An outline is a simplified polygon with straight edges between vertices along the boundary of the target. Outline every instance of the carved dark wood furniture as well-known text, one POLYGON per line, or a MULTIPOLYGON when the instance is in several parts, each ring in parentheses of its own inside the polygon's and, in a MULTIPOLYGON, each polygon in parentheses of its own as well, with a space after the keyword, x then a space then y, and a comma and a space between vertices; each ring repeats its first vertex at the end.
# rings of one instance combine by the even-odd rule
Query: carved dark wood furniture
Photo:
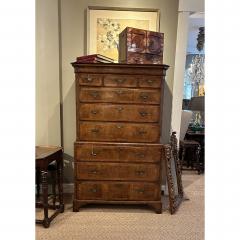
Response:
POLYGON ((119 63, 138 64, 162 64, 163 56, 164 34, 159 32, 154 32, 130 27, 126 27, 119 35, 119 63))
MULTIPOLYGON (((56 162, 53 162, 48 165, 48 169, 47 169, 51 176, 52 192, 53 203, 53 207, 55 207, 56 197, 56 185, 57 169, 56 162)), ((36 171, 36 179, 37 195, 37 200, 40 196, 40 192, 41 176, 41 172, 39 168, 37 168, 36 171)))
POLYGON ((161 213, 162 209, 161 194, 161 181, 162 163, 164 156, 164 147, 160 142, 163 94, 164 83, 167 65, 103 64, 88 64, 72 63, 75 71, 76 89, 76 110, 77 138, 74 145, 75 173, 75 186, 73 206, 73 211, 78 211, 80 207, 88 203, 136 204, 147 204, 153 207, 157 213, 161 213))
POLYGON ((169 199, 169 210, 171 214, 174 214, 177 210, 183 200, 184 194, 182 182, 181 171, 181 165, 178 152, 177 145, 178 140, 177 140, 176 136, 176 132, 172 132, 170 139, 170 144, 168 144, 164 146, 165 150, 166 170, 167 180, 169 199))
MULTIPOLYGON (((193 131, 189 130, 186 132, 185 139, 188 140, 192 140, 198 142, 200 145, 201 149, 199 157, 199 163, 200 173, 202 173, 204 172, 205 164, 205 134, 204 130, 202 131, 193 131)), ((185 157, 188 158, 188 156, 185 157)))
POLYGON ((190 169, 196 169, 198 172, 199 175, 201 173, 200 162, 200 156, 201 146, 198 141, 190 140, 185 139, 187 140, 182 140, 179 145, 180 149, 179 151, 181 162, 182 170, 189 170, 189 166, 190 167, 191 167, 190 169), (192 154, 191 157, 186 160, 185 156, 187 151, 191 151, 192 154), (185 165, 188 168, 184 168, 185 165))
MULTIPOLYGON (((51 221, 60 213, 64 212, 63 193, 63 185, 62 181, 63 175, 63 168, 62 149, 61 147, 45 146, 37 146, 36 149, 36 155, 35 159, 36 169, 41 175, 42 192, 43 194, 42 198, 43 198, 42 202, 36 202, 36 207, 43 207, 44 211, 44 219, 42 220, 36 220, 37 225, 38 224, 43 224, 44 227, 47 228, 49 227, 51 221), (56 165, 57 176, 58 193, 59 203, 57 206, 55 203, 55 196, 54 198, 53 205, 49 205, 48 200, 48 184, 47 177, 49 168, 55 167, 56 165), (55 211, 53 215, 49 217, 48 214, 48 209, 50 208, 55 209, 55 211), (55 166, 50 167, 52 166, 50 164, 54 162, 56 162, 55 166)), ((54 172, 56 171, 52 169, 50 169, 54 172)), ((53 194, 56 195, 54 190, 53 194)))

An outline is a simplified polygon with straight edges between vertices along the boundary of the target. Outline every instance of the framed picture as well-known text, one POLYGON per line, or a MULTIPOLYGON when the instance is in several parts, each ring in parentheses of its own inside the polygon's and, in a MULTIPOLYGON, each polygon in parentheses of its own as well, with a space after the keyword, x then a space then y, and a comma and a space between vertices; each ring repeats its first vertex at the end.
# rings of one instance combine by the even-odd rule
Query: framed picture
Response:
POLYGON ((159 32, 160 26, 160 11, 156 9, 114 8, 90 7, 89 5, 87 12, 87 39, 86 54, 93 54, 97 53, 111 58, 116 62, 118 61, 118 45, 119 39, 118 35, 127 27, 132 27, 146 30, 155 31, 159 32))

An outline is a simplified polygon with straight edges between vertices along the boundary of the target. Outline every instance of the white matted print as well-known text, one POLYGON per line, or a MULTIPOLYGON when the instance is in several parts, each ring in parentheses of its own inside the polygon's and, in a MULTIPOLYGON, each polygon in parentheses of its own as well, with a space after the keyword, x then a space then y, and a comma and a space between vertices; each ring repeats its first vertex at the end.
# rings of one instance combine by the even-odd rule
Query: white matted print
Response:
POLYGON ((101 54, 108 57, 112 58, 116 63, 118 60, 118 42, 119 38, 118 35, 127 27, 132 27, 146 30, 155 31, 159 31, 159 11, 151 9, 150 10, 138 9, 137 10, 131 9, 128 10, 124 9, 97 9, 89 7, 88 11, 87 28, 88 35, 87 44, 87 54, 101 54))

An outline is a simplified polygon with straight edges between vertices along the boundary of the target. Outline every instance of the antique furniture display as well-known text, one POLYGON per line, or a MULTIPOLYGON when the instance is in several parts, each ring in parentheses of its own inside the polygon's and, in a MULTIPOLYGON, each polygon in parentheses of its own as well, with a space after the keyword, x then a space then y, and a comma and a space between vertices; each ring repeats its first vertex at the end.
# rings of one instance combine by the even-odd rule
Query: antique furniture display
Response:
POLYGON ((178 141, 176 137, 176 132, 172 132, 172 134, 170 138, 170 144, 164 146, 165 150, 166 170, 167 180, 169 199, 169 210, 171 214, 174 214, 177 210, 183 199, 184 195, 182 182, 181 171, 181 166, 179 157, 178 153, 177 144, 178 141))
POLYGON ((161 194, 161 184, 162 164, 164 157, 164 145, 160 144, 163 94, 163 86, 168 65, 103 64, 99 63, 95 64, 83 64, 75 62, 73 65, 75 72, 76 94, 76 125, 77 129, 76 134, 77 138, 74 147, 74 157, 75 185, 73 207, 73 211, 78 211, 81 206, 91 203, 140 204, 147 204, 154 208, 157 213, 161 213, 162 209, 161 194))
POLYGON ((201 173, 200 162, 200 158, 199 160, 201 148, 200 144, 196 141, 192 140, 182 140, 184 141, 180 141, 180 150, 179 152, 181 160, 182 170, 187 170, 196 169, 198 172, 199 175, 201 173), (191 157, 187 157, 186 159, 186 151, 191 151, 191 157), (184 167, 185 165, 186 167, 186 168, 184 167), (191 167, 190 169, 188 168, 191 167))
MULTIPOLYGON (((62 185, 63 172, 62 147, 46 146, 36 146, 36 158, 35 156, 36 171, 41 173, 41 177, 42 191, 42 202, 36 202, 36 207, 43 207, 44 211, 44 220, 36 220, 36 224, 43 224, 44 228, 48 228, 52 220, 60 213, 64 212, 63 193, 63 183, 62 185), (57 178, 58 192, 58 196, 59 204, 55 205, 56 197, 56 193, 54 188, 53 192, 54 196, 53 205, 48 204, 48 184, 47 177, 49 168, 53 171, 55 171, 55 166, 56 166, 57 178), (48 208, 56 210, 49 218, 48 213, 48 208), (54 167, 49 164, 53 164, 54 161, 56 164, 54 167), (51 169, 53 167, 54 169, 51 169)), ((39 189, 38 192, 39 195, 39 189)))
POLYGON ((195 168, 198 172, 200 175, 200 165, 199 160, 201 148, 199 142, 195 141, 192 139, 186 139, 186 133, 188 129, 190 121, 193 115, 191 111, 187 111, 183 110, 182 112, 181 119, 180 139, 179 145, 180 147, 179 152, 179 156, 181 160, 181 168, 184 170, 189 170, 189 167, 191 167, 190 170, 195 168), (193 154, 189 155, 190 151, 193 154), (184 168, 185 165, 188 168, 184 168))
MULTIPOLYGON (((205 168, 205 158, 204 160, 205 154, 205 132, 204 130, 200 131, 193 131, 189 130, 186 132, 185 139, 185 140, 194 141, 200 144, 200 151, 199 158, 198 171, 199 173, 203 173, 205 168)), ((191 154, 187 154, 189 155, 185 157, 187 158, 185 159, 189 160, 191 156, 188 156, 191 154)))
POLYGON ((119 63, 140 64, 161 64, 163 60, 163 56, 164 34, 162 33, 149 31, 128 27, 119 34, 119 63))

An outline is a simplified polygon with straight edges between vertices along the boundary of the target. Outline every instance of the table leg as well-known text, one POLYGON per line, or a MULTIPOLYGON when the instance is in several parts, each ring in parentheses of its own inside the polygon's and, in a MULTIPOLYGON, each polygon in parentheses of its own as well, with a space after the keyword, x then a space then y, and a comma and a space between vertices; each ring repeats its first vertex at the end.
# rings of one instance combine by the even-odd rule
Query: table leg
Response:
POLYGON ((183 168, 185 158, 186 150, 187 149, 183 146, 182 150, 181 161, 181 165, 183 168))
POLYGON ((39 169, 36 169, 36 178, 37 192, 37 198, 41 197, 40 196, 40 182, 41 174, 39 169))
POLYGON ((200 165, 200 156, 201 148, 200 143, 197 147, 196 153, 197 167, 198 174, 202 173, 201 172, 200 165))
POLYGON ((47 171, 41 171, 42 184, 43 198, 44 217, 43 222, 43 226, 46 228, 48 228, 50 224, 50 221, 48 217, 48 188, 47 175, 47 171))
POLYGON ((61 155, 61 160, 59 161, 57 161, 57 169, 58 187, 59 199, 60 207, 60 211, 61 213, 64 212, 63 194, 63 162, 62 157, 61 155))

